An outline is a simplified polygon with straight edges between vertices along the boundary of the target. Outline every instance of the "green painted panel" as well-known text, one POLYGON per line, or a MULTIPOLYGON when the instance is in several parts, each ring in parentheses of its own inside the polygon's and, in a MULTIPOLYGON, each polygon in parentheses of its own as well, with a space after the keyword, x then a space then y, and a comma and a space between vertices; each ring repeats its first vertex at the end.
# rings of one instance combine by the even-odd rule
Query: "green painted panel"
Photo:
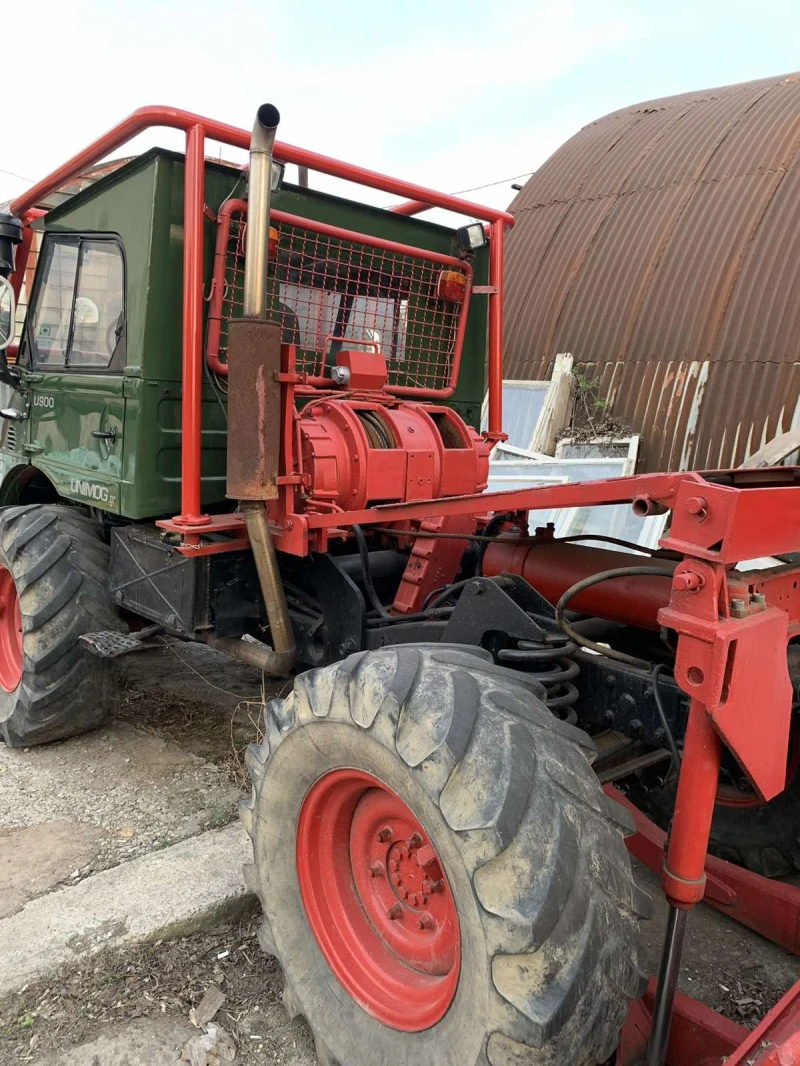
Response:
MULTIPOLYGON (((86 500, 134 519, 177 513, 180 502, 180 443, 183 217, 183 156, 155 148, 75 196, 45 216, 47 230, 115 233, 121 238, 126 254, 127 322, 127 364, 124 375, 63 373, 28 378, 35 394, 54 398, 53 408, 37 408, 30 421, 31 460, 51 477, 66 497, 86 500), (103 423, 118 425, 118 442, 105 450, 89 434, 103 423)), ((453 230, 417 219, 407 218, 316 191, 287 185, 274 196, 274 207, 299 215, 450 255, 455 249, 453 230)), ((472 298, 458 386, 452 405, 477 428, 484 389, 487 318, 486 296, 472 298)), ((207 376, 203 389, 203 506, 208 508, 225 507, 226 401, 207 376)), ((206 163, 205 202, 214 213, 226 198, 244 195, 243 175, 228 166, 206 163)), ((204 276, 207 295, 212 271, 215 225, 207 218, 204 235, 204 276)), ((486 284, 489 257, 484 249, 473 260, 476 284, 486 284)), ((0 467, 19 462, 0 441, 0 467)))
POLYGON ((54 373, 35 374, 33 398, 30 410, 28 449, 33 463, 51 479, 61 495, 115 513, 119 511, 120 493, 125 437, 125 402, 122 375, 54 373), (115 440, 102 440, 92 437, 92 432, 116 432, 115 440))

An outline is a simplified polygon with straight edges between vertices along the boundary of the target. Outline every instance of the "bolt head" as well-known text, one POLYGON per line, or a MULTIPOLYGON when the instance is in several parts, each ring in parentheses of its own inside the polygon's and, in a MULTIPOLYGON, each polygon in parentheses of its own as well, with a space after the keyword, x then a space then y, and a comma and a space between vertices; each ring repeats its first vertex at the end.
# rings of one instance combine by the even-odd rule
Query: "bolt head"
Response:
POLYGON ((384 872, 384 868, 382 864, 378 863, 374 863, 369 869, 369 876, 373 878, 383 876, 384 872))
POLYGON ((433 893, 442 893, 444 890, 444 883, 443 878, 434 882, 430 886, 430 891, 433 893))
POLYGON ((408 896, 408 901, 411 906, 415 907, 418 905, 419 901, 418 897, 416 893, 413 893, 408 896))
POLYGON ((420 847, 422 843, 422 839, 420 835, 415 832, 411 836, 408 840, 408 847, 409 851, 420 847))
POLYGON ((388 827, 383 827, 378 833, 377 838, 380 843, 389 843, 392 839, 392 830, 388 827))
POLYGON ((418 920, 417 925, 420 930, 432 930, 435 926, 435 921, 430 914, 423 914, 418 920))
POLYGON ((403 913, 402 905, 399 902, 391 906, 387 912, 388 919, 395 921, 401 918, 403 913))

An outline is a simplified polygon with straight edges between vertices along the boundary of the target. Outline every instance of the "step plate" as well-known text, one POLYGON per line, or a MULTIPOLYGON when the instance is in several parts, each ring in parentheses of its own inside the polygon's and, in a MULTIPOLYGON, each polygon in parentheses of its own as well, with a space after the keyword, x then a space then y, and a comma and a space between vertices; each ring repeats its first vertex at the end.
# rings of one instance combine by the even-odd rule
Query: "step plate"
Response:
POLYGON ((135 635, 112 631, 101 631, 84 634, 79 638, 81 643, 93 654, 102 658, 115 658, 133 652, 142 650, 145 646, 135 635))

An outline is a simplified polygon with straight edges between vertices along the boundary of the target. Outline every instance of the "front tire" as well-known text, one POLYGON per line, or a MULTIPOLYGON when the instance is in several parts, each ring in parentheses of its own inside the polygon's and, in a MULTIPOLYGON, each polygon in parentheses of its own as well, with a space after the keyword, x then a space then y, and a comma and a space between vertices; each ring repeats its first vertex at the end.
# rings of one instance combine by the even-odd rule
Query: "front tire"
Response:
POLYGON ((111 662, 93 657, 78 641, 82 633, 123 628, 110 603, 108 589, 108 551, 93 520, 77 508, 50 504, 11 507, 0 510, 0 735, 10 747, 34 746, 81 733, 100 725, 114 705, 116 685, 111 662))
POLYGON ((585 734, 554 719, 542 702, 539 685, 493 664, 478 651, 444 646, 403 646, 359 655, 298 677, 293 694, 266 707, 263 742, 247 752, 254 793, 240 811, 253 841, 254 863, 245 873, 261 900, 265 918, 261 943, 282 962, 289 1013, 305 1015, 314 1033, 323 1066, 391 1066, 429 1062, 444 1066, 590 1066, 606 1060, 615 1048, 629 1002, 644 988, 636 962, 638 919, 649 912, 650 899, 634 885, 623 837, 633 829, 625 812, 603 795, 590 768, 594 750, 585 734))

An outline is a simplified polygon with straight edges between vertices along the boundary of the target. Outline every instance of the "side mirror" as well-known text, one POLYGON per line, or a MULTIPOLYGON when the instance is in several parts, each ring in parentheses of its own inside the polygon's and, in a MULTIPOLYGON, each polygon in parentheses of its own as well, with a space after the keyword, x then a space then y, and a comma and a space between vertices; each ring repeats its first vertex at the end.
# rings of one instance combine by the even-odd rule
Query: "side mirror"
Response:
POLYGON ((15 331, 15 315, 16 309, 13 289, 8 279, 0 276, 0 351, 4 350, 13 342, 15 331))

